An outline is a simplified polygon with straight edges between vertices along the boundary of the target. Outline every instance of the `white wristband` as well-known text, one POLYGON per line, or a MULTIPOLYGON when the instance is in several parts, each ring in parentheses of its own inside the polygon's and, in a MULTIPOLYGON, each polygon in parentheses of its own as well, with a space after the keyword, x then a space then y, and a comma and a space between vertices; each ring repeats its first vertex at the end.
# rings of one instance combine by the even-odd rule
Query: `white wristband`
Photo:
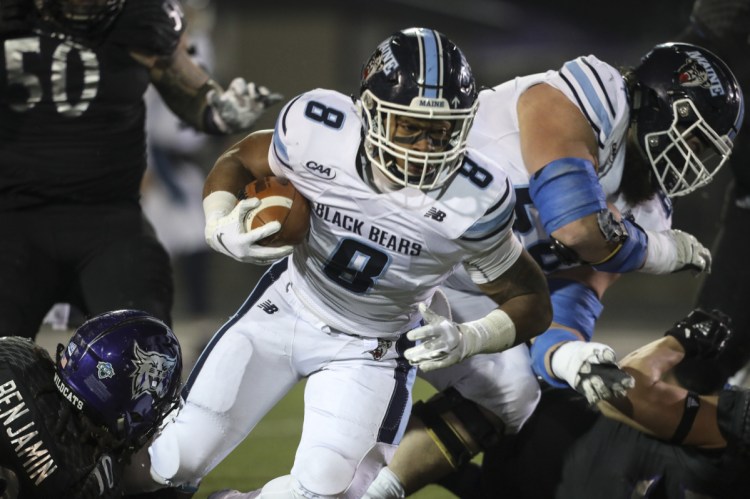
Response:
POLYGON ((677 250, 674 239, 668 230, 659 232, 646 230, 648 239, 646 260, 639 271, 641 272, 655 274, 664 274, 673 272, 677 258, 677 250))
POLYGON ((550 361, 550 367, 554 376, 559 379, 566 381, 571 387, 575 387, 576 379, 581 362, 577 357, 579 353, 579 348, 582 342, 570 341, 566 341, 553 352, 550 361))
POLYGON ((461 330, 464 335, 465 349, 465 357, 481 353, 491 353, 503 351, 514 345, 516 337, 516 331, 514 323, 508 314, 499 308, 494 310, 484 317, 477 320, 461 324, 461 330))
POLYGON ((203 208, 205 216, 207 222, 214 221, 231 212, 238 202, 238 198, 229 192, 225 191, 214 191, 203 199, 203 208))

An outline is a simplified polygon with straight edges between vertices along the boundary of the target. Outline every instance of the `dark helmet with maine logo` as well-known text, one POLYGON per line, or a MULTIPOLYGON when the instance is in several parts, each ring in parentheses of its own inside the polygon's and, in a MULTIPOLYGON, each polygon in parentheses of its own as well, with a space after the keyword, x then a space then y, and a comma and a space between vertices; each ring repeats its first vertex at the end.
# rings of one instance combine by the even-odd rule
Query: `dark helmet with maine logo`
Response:
POLYGON ((685 43, 666 43, 658 45, 645 55, 634 71, 636 81, 633 88, 632 119, 639 148, 650 164, 660 187, 666 194, 673 197, 687 194, 707 184, 728 159, 736 136, 741 126, 744 110, 744 99, 737 80, 725 63, 714 54, 701 47, 685 43))
POLYGON ((369 161, 394 184, 428 190, 440 187, 460 168, 466 146, 467 136, 477 110, 477 88, 471 69, 460 49, 442 33, 428 28, 409 28, 396 33, 382 42, 364 65, 361 78, 360 93, 366 131, 365 150, 369 161), (399 116, 451 124, 449 135, 438 151, 416 151, 394 141, 390 134, 395 121, 399 116))
POLYGON ((96 423, 106 427, 115 438, 121 439, 126 446, 136 449, 142 446, 155 431, 165 416, 178 403, 182 367, 181 350, 177 339, 171 329, 161 321, 144 312, 136 310, 119 310, 99 315, 85 322, 75 333, 66 346, 58 345, 55 383, 62 394, 76 409, 81 410, 96 423))

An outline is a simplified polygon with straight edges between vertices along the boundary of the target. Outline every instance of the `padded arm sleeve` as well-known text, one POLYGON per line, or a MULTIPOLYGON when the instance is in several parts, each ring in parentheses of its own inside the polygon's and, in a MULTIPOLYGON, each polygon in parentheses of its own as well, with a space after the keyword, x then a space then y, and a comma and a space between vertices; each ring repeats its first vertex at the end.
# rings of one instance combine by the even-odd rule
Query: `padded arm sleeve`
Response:
POLYGON ((538 211, 545 230, 549 234, 569 223, 587 216, 607 209, 604 191, 599 183, 593 164, 589 161, 579 158, 560 158, 549 163, 531 177, 529 183, 529 192, 533 202, 538 211))

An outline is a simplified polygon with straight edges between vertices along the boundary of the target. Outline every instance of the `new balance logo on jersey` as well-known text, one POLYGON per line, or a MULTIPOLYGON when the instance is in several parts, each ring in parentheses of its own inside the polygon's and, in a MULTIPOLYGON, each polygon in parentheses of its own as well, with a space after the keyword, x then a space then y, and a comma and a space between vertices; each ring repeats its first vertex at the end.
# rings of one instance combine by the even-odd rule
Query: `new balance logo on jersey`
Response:
POLYGON ((444 212, 433 207, 428 210, 428 212, 423 216, 426 217, 431 218, 436 221, 441 222, 444 220, 447 214, 444 212))
POLYGON ((268 300, 264 302, 263 302, 258 305, 258 308, 262 309, 264 312, 270 315, 275 313, 279 311, 278 307, 269 300, 268 300))

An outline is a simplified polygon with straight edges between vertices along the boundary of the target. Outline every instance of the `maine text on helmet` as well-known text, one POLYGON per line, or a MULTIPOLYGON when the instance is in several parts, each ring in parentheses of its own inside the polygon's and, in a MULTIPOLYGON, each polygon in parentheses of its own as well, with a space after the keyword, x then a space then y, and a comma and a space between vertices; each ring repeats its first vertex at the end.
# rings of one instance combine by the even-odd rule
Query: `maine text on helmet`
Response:
POLYGON ((710 84, 710 91, 713 96, 724 95, 725 93, 718 76, 715 70, 709 61, 698 51, 688 51, 687 54, 701 65, 706 71, 708 75, 710 84))
POLYGON ((379 47, 381 58, 382 70, 388 77, 395 70, 399 67, 398 62, 392 52, 389 41, 387 41, 382 43, 379 47))

